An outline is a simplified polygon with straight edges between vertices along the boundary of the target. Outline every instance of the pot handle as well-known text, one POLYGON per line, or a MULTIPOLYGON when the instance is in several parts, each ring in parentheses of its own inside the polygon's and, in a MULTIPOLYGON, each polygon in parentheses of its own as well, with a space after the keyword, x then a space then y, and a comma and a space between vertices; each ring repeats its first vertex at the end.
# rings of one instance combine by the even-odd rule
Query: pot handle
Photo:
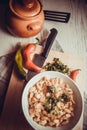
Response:
POLYGON ((41 23, 39 22, 36 23, 34 24, 35 23, 27 25, 27 29, 28 31, 32 30, 32 31, 36 30, 40 30, 41 26, 41 23))

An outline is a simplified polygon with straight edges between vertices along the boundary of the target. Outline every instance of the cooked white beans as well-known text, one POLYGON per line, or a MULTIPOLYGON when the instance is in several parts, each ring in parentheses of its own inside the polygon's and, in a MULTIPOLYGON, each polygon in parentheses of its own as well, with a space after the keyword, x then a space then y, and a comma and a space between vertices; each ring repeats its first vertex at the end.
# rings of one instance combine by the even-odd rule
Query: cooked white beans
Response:
POLYGON ((32 119, 39 124, 43 126, 60 127, 58 126, 67 125, 65 124, 69 123, 71 117, 74 116, 74 106, 75 104, 73 92, 69 85, 70 84, 64 83, 62 79, 58 78, 54 78, 48 79, 45 77, 43 77, 33 86, 29 89, 28 99, 29 107, 29 113, 32 119))

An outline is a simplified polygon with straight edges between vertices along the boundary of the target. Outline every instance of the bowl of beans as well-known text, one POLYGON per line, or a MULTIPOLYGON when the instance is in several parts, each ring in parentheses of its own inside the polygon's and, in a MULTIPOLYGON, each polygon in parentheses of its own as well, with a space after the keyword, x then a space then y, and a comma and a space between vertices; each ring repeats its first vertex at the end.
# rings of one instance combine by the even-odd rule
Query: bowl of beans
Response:
POLYGON ((36 130, 68 130, 72 129, 76 126, 79 121, 81 117, 83 106, 82 96, 78 86, 74 83, 74 81, 67 76, 59 72, 51 71, 46 71, 40 73, 35 76, 30 80, 29 80, 24 89, 22 96, 22 109, 25 117, 28 123, 36 130))

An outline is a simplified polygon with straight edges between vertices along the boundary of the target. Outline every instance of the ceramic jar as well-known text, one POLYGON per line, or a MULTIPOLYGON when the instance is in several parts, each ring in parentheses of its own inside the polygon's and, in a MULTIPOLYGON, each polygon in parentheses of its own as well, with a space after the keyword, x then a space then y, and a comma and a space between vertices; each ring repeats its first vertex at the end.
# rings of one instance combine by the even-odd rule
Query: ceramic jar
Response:
POLYGON ((31 37, 36 35, 42 30, 44 23, 44 14, 41 2, 38 0, 9 0, 9 7, 7 11, 6 12, 6 26, 7 28, 10 32, 11 33, 16 36, 23 37, 31 37))

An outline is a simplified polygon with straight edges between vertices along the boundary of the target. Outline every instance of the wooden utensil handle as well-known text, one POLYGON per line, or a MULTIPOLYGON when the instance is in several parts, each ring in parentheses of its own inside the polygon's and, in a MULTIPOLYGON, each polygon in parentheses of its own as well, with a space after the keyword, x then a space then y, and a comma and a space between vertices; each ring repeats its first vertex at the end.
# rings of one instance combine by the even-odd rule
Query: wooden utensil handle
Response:
POLYGON ((54 27, 53 29, 49 30, 51 31, 47 39, 46 44, 44 50, 44 52, 42 54, 43 57, 47 58, 48 55, 52 45, 58 32, 54 27))

